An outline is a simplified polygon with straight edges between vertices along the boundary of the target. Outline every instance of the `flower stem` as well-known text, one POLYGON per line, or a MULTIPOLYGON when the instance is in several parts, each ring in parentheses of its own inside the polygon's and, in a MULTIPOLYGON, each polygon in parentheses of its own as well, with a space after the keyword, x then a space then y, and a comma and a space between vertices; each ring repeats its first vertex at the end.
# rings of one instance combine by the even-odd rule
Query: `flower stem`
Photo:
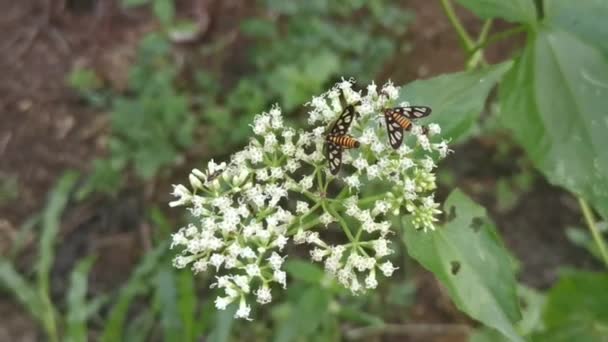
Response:
POLYGON ((355 242, 356 240, 353 236, 346 222, 342 216, 333 208, 332 209, 331 205, 327 205, 323 204, 324 208, 337 219, 342 229, 347 236, 351 242, 355 242))
POLYGON ((450 0, 440 0, 442 6, 450 22, 456 31, 460 39, 461 44, 463 48, 467 53, 471 51, 475 45, 475 43, 470 36, 460 21, 456 14, 453 6, 450 0))
POLYGON ((473 53, 499 41, 506 39, 512 36, 523 32, 527 29, 525 25, 521 25, 514 28, 503 31, 492 35, 483 40, 478 41, 477 45, 473 49, 470 53, 473 53))
POLYGON ((579 197, 578 200, 583 213, 584 218, 598 248, 605 264, 608 268, 608 250, 606 246, 605 242, 596 224, 592 213, 590 208, 587 203, 583 198, 579 197))

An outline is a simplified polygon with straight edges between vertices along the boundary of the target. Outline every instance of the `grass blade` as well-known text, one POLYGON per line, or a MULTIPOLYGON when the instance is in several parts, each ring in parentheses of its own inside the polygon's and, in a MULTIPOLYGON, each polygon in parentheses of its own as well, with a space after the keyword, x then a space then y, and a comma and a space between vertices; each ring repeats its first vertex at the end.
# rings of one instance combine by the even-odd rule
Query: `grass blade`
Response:
POLYGON ((29 311, 31 315, 37 319, 41 319, 39 310, 41 306, 40 298, 38 296, 35 289, 29 284, 27 280, 16 271, 11 263, 6 260, 0 260, 0 287, 4 290, 11 293, 18 301, 22 305, 29 311))
POLYGON ((67 296, 67 329, 66 340, 74 342, 87 340, 87 329, 86 322, 89 316, 86 298, 88 282, 88 275, 94 261, 93 257, 88 257, 78 263, 72 272, 70 286, 67 296))
POLYGON ((164 339, 162 340, 169 342, 174 342, 187 341, 182 338, 183 332, 180 316, 178 309, 178 304, 176 286, 176 280, 175 273, 171 265, 167 264, 162 266, 155 278, 157 307, 159 308, 159 312, 164 339))
POLYGON ((39 250, 39 256, 37 266, 36 282, 41 305, 37 310, 41 315, 41 321, 50 341, 58 341, 57 325, 56 320, 56 310, 50 299, 49 290, 50 285, 49 276, 54 257, 54 248, 55 242, 60 226, 60 221, 61 215, 68 201, 70 191, 77 180, 78 174, 74 172, 66 172, 61 178, 51 192, 48 199, 47 204, 42 214, 42 229, 39 250))
POLYGON ((166 243, 162 243, 146 254, 141 262, 132 274, 130 278, 120 291, 117 301, 110 312, 101 340, 105 342, 110 342, 123 340, 124 322, 128 312, 132 300, 139 294, 147 290, 148 286, 145 282, 157 268, 162 261, 168 247, 166 243))

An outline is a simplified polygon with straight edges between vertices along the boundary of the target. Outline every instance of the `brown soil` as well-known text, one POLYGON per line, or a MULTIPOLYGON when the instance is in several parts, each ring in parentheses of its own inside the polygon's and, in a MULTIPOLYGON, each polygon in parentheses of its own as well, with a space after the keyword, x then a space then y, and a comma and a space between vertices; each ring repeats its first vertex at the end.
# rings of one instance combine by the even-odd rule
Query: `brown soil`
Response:
MULTIPOLYGON (((134 57, 136 44, 143 34, 158 27, 147 10, 124 10, 113 1, 23 1, 6 2, 0 22, 0 50, 7 52, 0 55, 0 162, 0 177, 15 177, 18 181, 18 199, 0 203, 0 241, 12 241, 20 225, 43 206, 46 193, 65 170, 74 169, 86 173, 93 158, 103 156, 108 130, 107 113, 97 112, 84 104, 66 85, 65 77, 74 66, 92 66, 109 86, 118 90, 124 89, 127 70, 134 57)), ((566 226, 580 224, 580 215, 572 197, 538 179, 531 191, 520 199, 514 208, 504 213, 496 209, 495 188, 497 175, 516 171, 493 162, 494 146, 475 141, 456 148, 456 152, 445 165, 455 170, 457 183, 477 200, 487 206, 502 232, 508 246, 522 262, 521 278, 524 283, 543 288, 554 282, 557 269, 563 265, 593 267, 593 263, 586 254, 574 247, 565 239, 563 231, 566 226)), ((169 184, 157 184, 150 195, 138 189, 127 189, 116 199, 93 199, 71 207, 66 214, 61 244, 54 269, 54 296, 61 297, 66 274, 77 259, 92 253, 99 255, 92 277, 93 292, 104 292, 124 280, 132 266, 149 243, 150 230, 145 221, 145 208, 151 204, 165 207, 165 201, 153 201, 169 191, 169 184)), ((411 45, 411 51, 404 56, 398 56, 384 69, 383 78, 391 78, 398 84, 415 79, 461 70, 466 57, 460 48, 456 35, 442 12, 438 1, 410 0, 405 4, 416 12, 416 18, 403 42, 411 45)), ((470 324, 468 320, 453 307, 432 276, 421 270, 418 279, 419 294, 412 310, 413 322, 445 325, 446 329, 408 336, 410 341, 463 341, 465 333, 452 331, 447 324, 470 324)), ((179 12, 197 16, 210 23, 203 39, 212 41, 214 36, 234 30, 239 18, 248 13, 239 1, 216 2, 202 0, 185 4, 180 2, 179 12)), ((1 298, 0 305, 3 321, 0 325, 0 340, 36 341, 34 323, 10 301, 1 298)), ((502 61, 523 39, 519 38, 492 46, 487 55, 489 62, 502 61)), ((227 45, 225 60, 209 62, 225 68, 239 59, 239 45, 227 45)), ((458 11, 467 27, 475 33, 482 23, 460 7, 458 11)), ((397 332, 386 337, 392 340, 403 340, 397 332)), ((0 253, 4 254, 10 243, 1 242, 0 253)), ((503 30, 508 24, 498 23, 493 30, 503 30)))

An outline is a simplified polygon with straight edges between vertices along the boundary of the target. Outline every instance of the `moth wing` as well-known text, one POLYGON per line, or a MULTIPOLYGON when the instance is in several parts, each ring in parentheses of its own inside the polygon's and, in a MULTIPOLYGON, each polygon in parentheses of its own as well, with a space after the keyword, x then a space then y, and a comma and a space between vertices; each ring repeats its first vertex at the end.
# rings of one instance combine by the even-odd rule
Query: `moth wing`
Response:
POLYGON ((342 156, 343 148, 340 146, 332 142, 327 142, 327 159, 329 165, 330 173, 334 175, 337 174, 340 169, 342 162, 342 156))
POLYGON ((392 116, 387 113, 385 116, 390 146, 394 149, 398 149, 401 145, 403 141, 403 128, 392 116))
POLYGON ((330 134, 335 135, 346 135, 349 128, 353 121, 355 114, 354 106, 350 105, 345 108, 339 117, 330 130, 330 134))
POLYGON ((398 107, 394 109, 399 114, 403 115, 409 119, 417 119, 425 117, 430 115, 432 111, 430 107, 424 106, 412 106, 408 107, 398 107))

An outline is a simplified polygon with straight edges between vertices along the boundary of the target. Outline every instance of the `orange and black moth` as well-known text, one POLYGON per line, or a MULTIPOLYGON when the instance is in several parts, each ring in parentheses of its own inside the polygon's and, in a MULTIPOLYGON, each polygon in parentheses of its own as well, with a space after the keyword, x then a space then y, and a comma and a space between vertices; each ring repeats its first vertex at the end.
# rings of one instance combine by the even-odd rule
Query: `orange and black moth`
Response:
MULTIPOLYGON (((412 106, 408 107, 397 107, 385 109, 384 113, 388 134, 390 146, 397 150, 401 145, 403 141, 404 133, 403 131, 410 131, 413 126, 412 120, 428 116, 431 112, 431 108, 424 106, 412 106)), ((427 127, 423 127, 423 133, 427 134, 427 127)))
POLYGON ((360 145, 358 141, 351 136, 347 134, 348 130, 354 119, 355 115, 355 109, 353 105, 348 105, 343 111, 331 128, 326 137, 326 154, 331 174, 336 174, 339 172, 342 162, 342 154, 344 149, 358 148, 360 145))

